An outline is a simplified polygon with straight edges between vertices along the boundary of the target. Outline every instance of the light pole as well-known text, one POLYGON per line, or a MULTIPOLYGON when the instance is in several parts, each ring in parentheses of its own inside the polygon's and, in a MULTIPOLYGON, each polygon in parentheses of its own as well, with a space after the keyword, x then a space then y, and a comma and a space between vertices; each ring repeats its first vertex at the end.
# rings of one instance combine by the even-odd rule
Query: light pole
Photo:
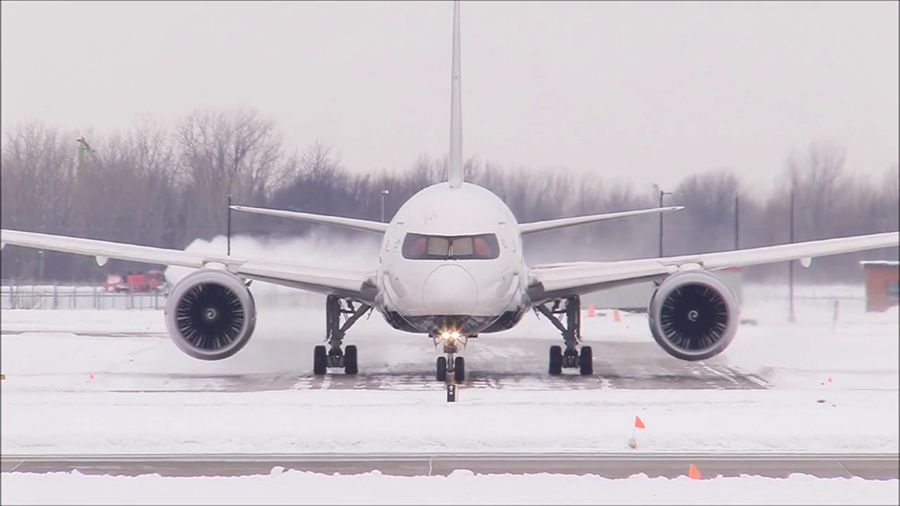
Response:
MULTIPOLYGON (((794 323, 796 320, 794 302, 794 277, 793 273, 794 269, 794 260, 789 260, 789 322, 794 323)), ((795 204, 795 195, 793 187, 790 192, 790 207, 789 230, 789 242, 794 244, 794 226, 795 204)))
MULTIPOLYGON (((663 256, 663 213, 659 213, 659 257, 662 258, 663 256)), ((660 189, 659 192, 659 207, 662 208, 664 201, 664 196, 673 194, 670 192, 666 192, 660 189)))
POLYGON ((381 193, 381 222, 385 222, 385 199, 388 194, 389 194, 389 190, 382 190, 381 193))
POLYGON ((735 194, 734 215, 734 249, 737 250, 739 249, 739 199, 738 194, 735 194))
POLYGON ((227 196, 227 217, 226 224, 227 246, 227 256, 230 256, 231 246, 231 217, 232 195, 229 193, 227 196))

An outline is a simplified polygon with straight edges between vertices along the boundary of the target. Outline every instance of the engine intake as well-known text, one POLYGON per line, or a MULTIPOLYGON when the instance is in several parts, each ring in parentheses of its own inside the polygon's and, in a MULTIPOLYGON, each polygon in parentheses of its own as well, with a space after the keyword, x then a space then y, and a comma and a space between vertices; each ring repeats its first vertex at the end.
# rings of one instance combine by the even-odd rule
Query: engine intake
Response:
POLYGON ((200 269, 189 274, 174 286, 167 299, 165 313, 167 329, 176 346, 188 355, 201 360, 221 360, 233 355, 245 346, 254 331, 256 318, 255 302, 247 286, 236 276, 224 270, 212 269, 200 269))
POLYGON ((733 291, 716 274, 703 270, 691 270, 674 274, 665 279, 653 294, 648 311, 650 330, 655 340, 667 353, 682 360, 693 361, 705 360, 718 355, 730 345, 737 331, 739 304, 733 291))

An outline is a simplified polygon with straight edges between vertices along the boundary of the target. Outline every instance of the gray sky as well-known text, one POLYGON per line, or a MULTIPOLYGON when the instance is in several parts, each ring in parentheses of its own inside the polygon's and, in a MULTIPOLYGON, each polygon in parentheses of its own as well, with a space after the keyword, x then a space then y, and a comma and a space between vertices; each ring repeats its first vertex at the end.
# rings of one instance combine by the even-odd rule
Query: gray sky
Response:
MULTIPOLYGON (((465 2, 461 8, 464 153, 503 164, 588 170, 644 184, 658 182, 669 188, 692 172, 729 166, 767 186, 783 168, 787 153, 822 138, 847 147, 849 170, 879 174, 898 160, 900 75, 898 48, 898 2, 635 2, 465 2)), ((290 146, 303 147, 318 139, 335 147, 349 170, 409 167, 421 152, 442 157, 448 149, 452 6, 450 2, 16 2, 2 1, 2 129, 33 119, 64 128, 92 128, 101 133, 125 129, 148 113, 166 123, 199 107, 253 107, 277 122, 290 146)))

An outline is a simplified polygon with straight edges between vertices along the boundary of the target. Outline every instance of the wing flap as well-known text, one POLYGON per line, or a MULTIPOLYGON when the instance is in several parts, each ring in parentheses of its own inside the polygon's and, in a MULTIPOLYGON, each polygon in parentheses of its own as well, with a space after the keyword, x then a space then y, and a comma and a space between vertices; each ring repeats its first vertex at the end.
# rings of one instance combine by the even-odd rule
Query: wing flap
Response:
POLYGON ((694 265, 711 270, 755 265, 892 247, 900 246, 900 232, 885 233, 857 236, 721 252, 652 259, 642 259, 611 262, 585 262, 557 263, 531 268, 529 293, 534 303, 569 295, 580 295, 617 286, 664 278, 685 266, 694 265))
POLYGON ((105 258, 165 265, 199 268, 208 262, 239 263, 244 260, 236 257, 208 255, 169 249, 65 236, 1 229, 0 241, 4 244, 105 258))
POLYGON ((305 290, 322 294, 337 294, 360 298, 370 302, 375 297, 374 272, 368 270, 336 268, 309 264, 287 264, 251 259, 237 266, 234 272, 239 275, 253 279, 305 290))
POLYGON ((557 264, 551 267, 532 269, 529 287, 529 296, 533 303, 539 303, 543 301, 569 295, 581 295, 617 286, 662 278, 676 271, 677 268, 664 265, 655 260, 637 260, 631 261, 587 264, 580 261, 577 265, 567 266, 557 264))
POLYGON ((883 248, 897 247, 900 240, 900 233, 896 232, 883 233, 786 244, 756 248, 673 257, 661 259, 666 265, 679 265, 687 263, 696 263, 707 269, 713 270, 734 267, 743 267, 783 261, 834 255, 883 248))
POLYGON ((309 264, 305 264, 223 255, 215 255, 81 238, 2 229, 0 233, 0 242, 11 245, 91 256, 163 265, 199 268, 211 263, 221 263, 231 272, 248 278, 301 289, 323 294, 337 294, 369 300, 374 296, 374 272, 366 269, 355 269, 309 264))

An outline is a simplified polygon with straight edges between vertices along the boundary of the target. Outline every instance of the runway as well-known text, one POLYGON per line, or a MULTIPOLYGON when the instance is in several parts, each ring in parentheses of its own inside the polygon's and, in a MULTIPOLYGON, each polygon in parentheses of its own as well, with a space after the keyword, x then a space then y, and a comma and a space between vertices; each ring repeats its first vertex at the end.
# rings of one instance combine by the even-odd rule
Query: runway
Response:
MULTIPOLYGON (((323 376, 313 376, 311 369, 313 340, 307 339, 262 339, 251 341, 247 348, 226 363, 198 364, 179 354, 167 335, 152 333, 92 333, 67 338, 77 343, 79 354, 109 356, 112 362, 88 366, 73 361, 61 366, 40 363, 26 372, 7 374, 21 389, 29 390, 32 378, 36 384, 43 377, 58 377, 60 369, 79 369, 97 375, 110 392, 243 392, 306 390, 428 390, 444 388, 435 380, 434 361, 437 354, 430 340, 417 336, 403 336, 393 339, 378 334, 359 336, 349 343, 358 345, 360 352, 360 372, 350 377, 337 370, 323 376), (120 347, 119 356, 93 349, 120 347), (173 363, 185 365, 173 370, 173 363)), ((482 337, 471 340, 465 352, 467 377, 463 386, 468 389, 565 390, 615 389, 620 390, 758 390, 771 388, 767 378, 740 370, 719 357, 709 361, 686 362, 667 356, 651 338, 646 341, 611 341, 590 342, 594 355, 594 376, 582 377, 574 370, 565 370, 562 376, 552 377, 547 372, 546 356, 550 346, 557 343, 556 339, 482 337)), ((60 382, 59 391, 81 390, 85 384, 81 381, 60 382)), ((16 338, 16 333, 7 331, 3 337, 16 338)))
POLYGON ((690 464, 694 464, 705 478, 749 475, 784 479, 794 472, 824 478, 898 479, 898 454, 801 454, 756 453, 744 454, 625 453, 566 453, 562 454, 508 453, 504 454, 299 454, 293 455, 259 454, 187 455, 68 455, 26 456, 4 455, 2 459, 2 472, 44 473, 78 471, 83 474, 102 474, 132 476, 147 474, 178 477, 269 475, 276 466, 289 470, 348 475, 378 471, 385 475, 408 476, 446 476, 456 470, 468 470, 478 474, 515 474, 544 473, 578 475, 594 475, 617 479, 642 474, 652 477, 676 478, 687 475, 690 464))

